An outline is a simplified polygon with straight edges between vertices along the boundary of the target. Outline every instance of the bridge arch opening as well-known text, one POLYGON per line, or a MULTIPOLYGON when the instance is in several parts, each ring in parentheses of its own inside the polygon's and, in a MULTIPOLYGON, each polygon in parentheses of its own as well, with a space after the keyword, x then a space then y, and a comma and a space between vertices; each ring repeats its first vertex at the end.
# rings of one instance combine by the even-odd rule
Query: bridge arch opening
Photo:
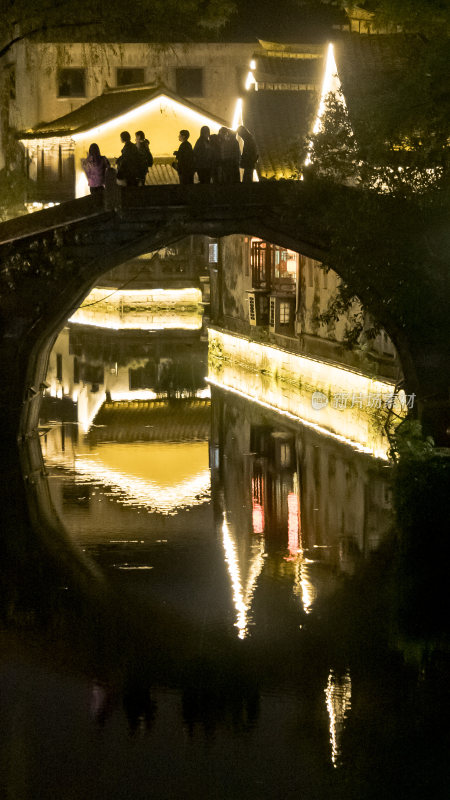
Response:
MULTIPOLYGON (((66 208, 39 212, 24 224, 34 231, 14 232, 1 247, 7 259, 12 260, 10 243, 14 242, 15 264, 31 262, 28 276, 20 277, 16 285, 23 284, 21 342, 17 373, 17 396, 44 381, 45 366, 51 344, 59 328, 81 303, 102 274, 126 261, 171 245, 187 236, 201 235, 216 239, 233 236, 250 237, 271 243, 277 247, 292 250, 317 263, 329 262, 330 234, 322 220, 319 208, 308 202, 308 186, 264 185, 227 187, 225 197, 221 187, 162 187, 156 190, 143 188, 138 200, 136 192, 125 193, 119 206, 99 205, 88 198, 65 204, 66 208)), ((399 321, 389 308, 389 296, 380 304, 383 288, 376 285, 376 276, 368 274, 364 276, 365 289, 358 295, 369 314, 374 308, 385 308, 380 322, 399 355, 408 390, 422 395, 437 387, 437 393, 444 391, 445 373, 423 352, 408 319, 399 321), (375 286, 378 292, 375 303, 372 297, 375 286)), ((21 431, 29 430, 36 418, 28 409, 21 423, 21 431)), ((339 276, 352 288, 351 271, 339 265, 339 276)), ((217 275, 225 275, 223 264, 217 275)))

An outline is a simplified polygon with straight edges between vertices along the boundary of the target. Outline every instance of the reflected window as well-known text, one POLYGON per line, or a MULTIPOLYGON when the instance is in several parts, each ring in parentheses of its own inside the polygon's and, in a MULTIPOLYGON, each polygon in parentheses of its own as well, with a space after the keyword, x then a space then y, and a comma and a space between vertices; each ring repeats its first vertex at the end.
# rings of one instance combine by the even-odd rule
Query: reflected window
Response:
POLYGON ((282 442, 280 446, 280 466, 286 468, 290 466, 291 460, 291 448, 290 443, 286 442, 282 442))
POLYGON ((279 312, 280 316, 280 324, 288 325, 290 321, 290 304, 287 302, 280 302, 279 312))
POLYGON ((66 68, 58 70, 58 97, 86 97, 85 82, 86 70, 83 68, 66 68))
POLYGON ((213 243, 209 243, 209 264, 213 263, 214 264, 218 263, 218 244, 219 243, 215 242, 213 243))

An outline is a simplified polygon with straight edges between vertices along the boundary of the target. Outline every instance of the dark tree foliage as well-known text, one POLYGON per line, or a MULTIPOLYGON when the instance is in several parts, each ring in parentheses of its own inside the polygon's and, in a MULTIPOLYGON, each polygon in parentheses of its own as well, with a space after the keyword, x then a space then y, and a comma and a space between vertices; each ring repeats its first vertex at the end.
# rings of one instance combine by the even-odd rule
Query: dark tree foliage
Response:
POLYGON ((2 34, 0 56, 5 55, 18 40, 33 39, 84 41, 141 41, 164 42, 206 38, 210 32, 223 26, 235 9, 235 4, 230 0, 152 0, 136 0, 128 7, 119 0, 20 0, 0 0, 0 13, 2 20, 2 34))

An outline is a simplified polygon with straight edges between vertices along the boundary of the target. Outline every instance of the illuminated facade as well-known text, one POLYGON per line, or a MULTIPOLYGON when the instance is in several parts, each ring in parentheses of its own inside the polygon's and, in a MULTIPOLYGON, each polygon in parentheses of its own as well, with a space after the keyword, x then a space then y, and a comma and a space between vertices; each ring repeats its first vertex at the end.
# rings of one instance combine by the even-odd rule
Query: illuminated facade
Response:
POLYGON ((383 330, 373 339, 366 336, 365 330, 372 327, 371 319, 364 315, 360 304, 355 302, 349 312, 328 323, 321 320, 338 288, 340 280, 334 270, 326 270, 318 261, 253 237, 230 236, 220 241, 218 268, 211 271, 211 317, 214 324, 229 332, 246 336, 253 340, 271 344, 290 351, 334 364, 341 364, 373 378, 379 378, 394 384, 401 378, 401 370, 394 346, 383 330), (351 349, 345 346, 347 332, 351 324, 351 317, 360 317, 364 324, 357 345, 351 349))

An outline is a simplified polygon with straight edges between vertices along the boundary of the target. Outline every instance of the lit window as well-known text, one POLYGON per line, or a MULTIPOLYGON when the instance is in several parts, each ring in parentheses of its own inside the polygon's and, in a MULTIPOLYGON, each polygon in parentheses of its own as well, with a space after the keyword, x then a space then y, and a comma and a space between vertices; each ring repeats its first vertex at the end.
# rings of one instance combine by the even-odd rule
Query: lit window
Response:
POLYGON ((144 69, 131 67, 132 68, 117 68, 116 73, 116 84, 118 87, 121 86, 140 84, 144 83, 144 69))
POLYGON ((287 302, 280 302, 279 312, 280 316, 280 324, 289 324, 290 318, 290 304, 287 302))
POLYGON ((58 97, 86 97, 85 84, 85 69, 81 68, 65 68, 58 71, 58 97))
POLYGON ((203 68, 178 68, 175 70, 176 86, 176 91, 179 95, 189 97, 202 97, 204 93, 203 88, 203 68))

